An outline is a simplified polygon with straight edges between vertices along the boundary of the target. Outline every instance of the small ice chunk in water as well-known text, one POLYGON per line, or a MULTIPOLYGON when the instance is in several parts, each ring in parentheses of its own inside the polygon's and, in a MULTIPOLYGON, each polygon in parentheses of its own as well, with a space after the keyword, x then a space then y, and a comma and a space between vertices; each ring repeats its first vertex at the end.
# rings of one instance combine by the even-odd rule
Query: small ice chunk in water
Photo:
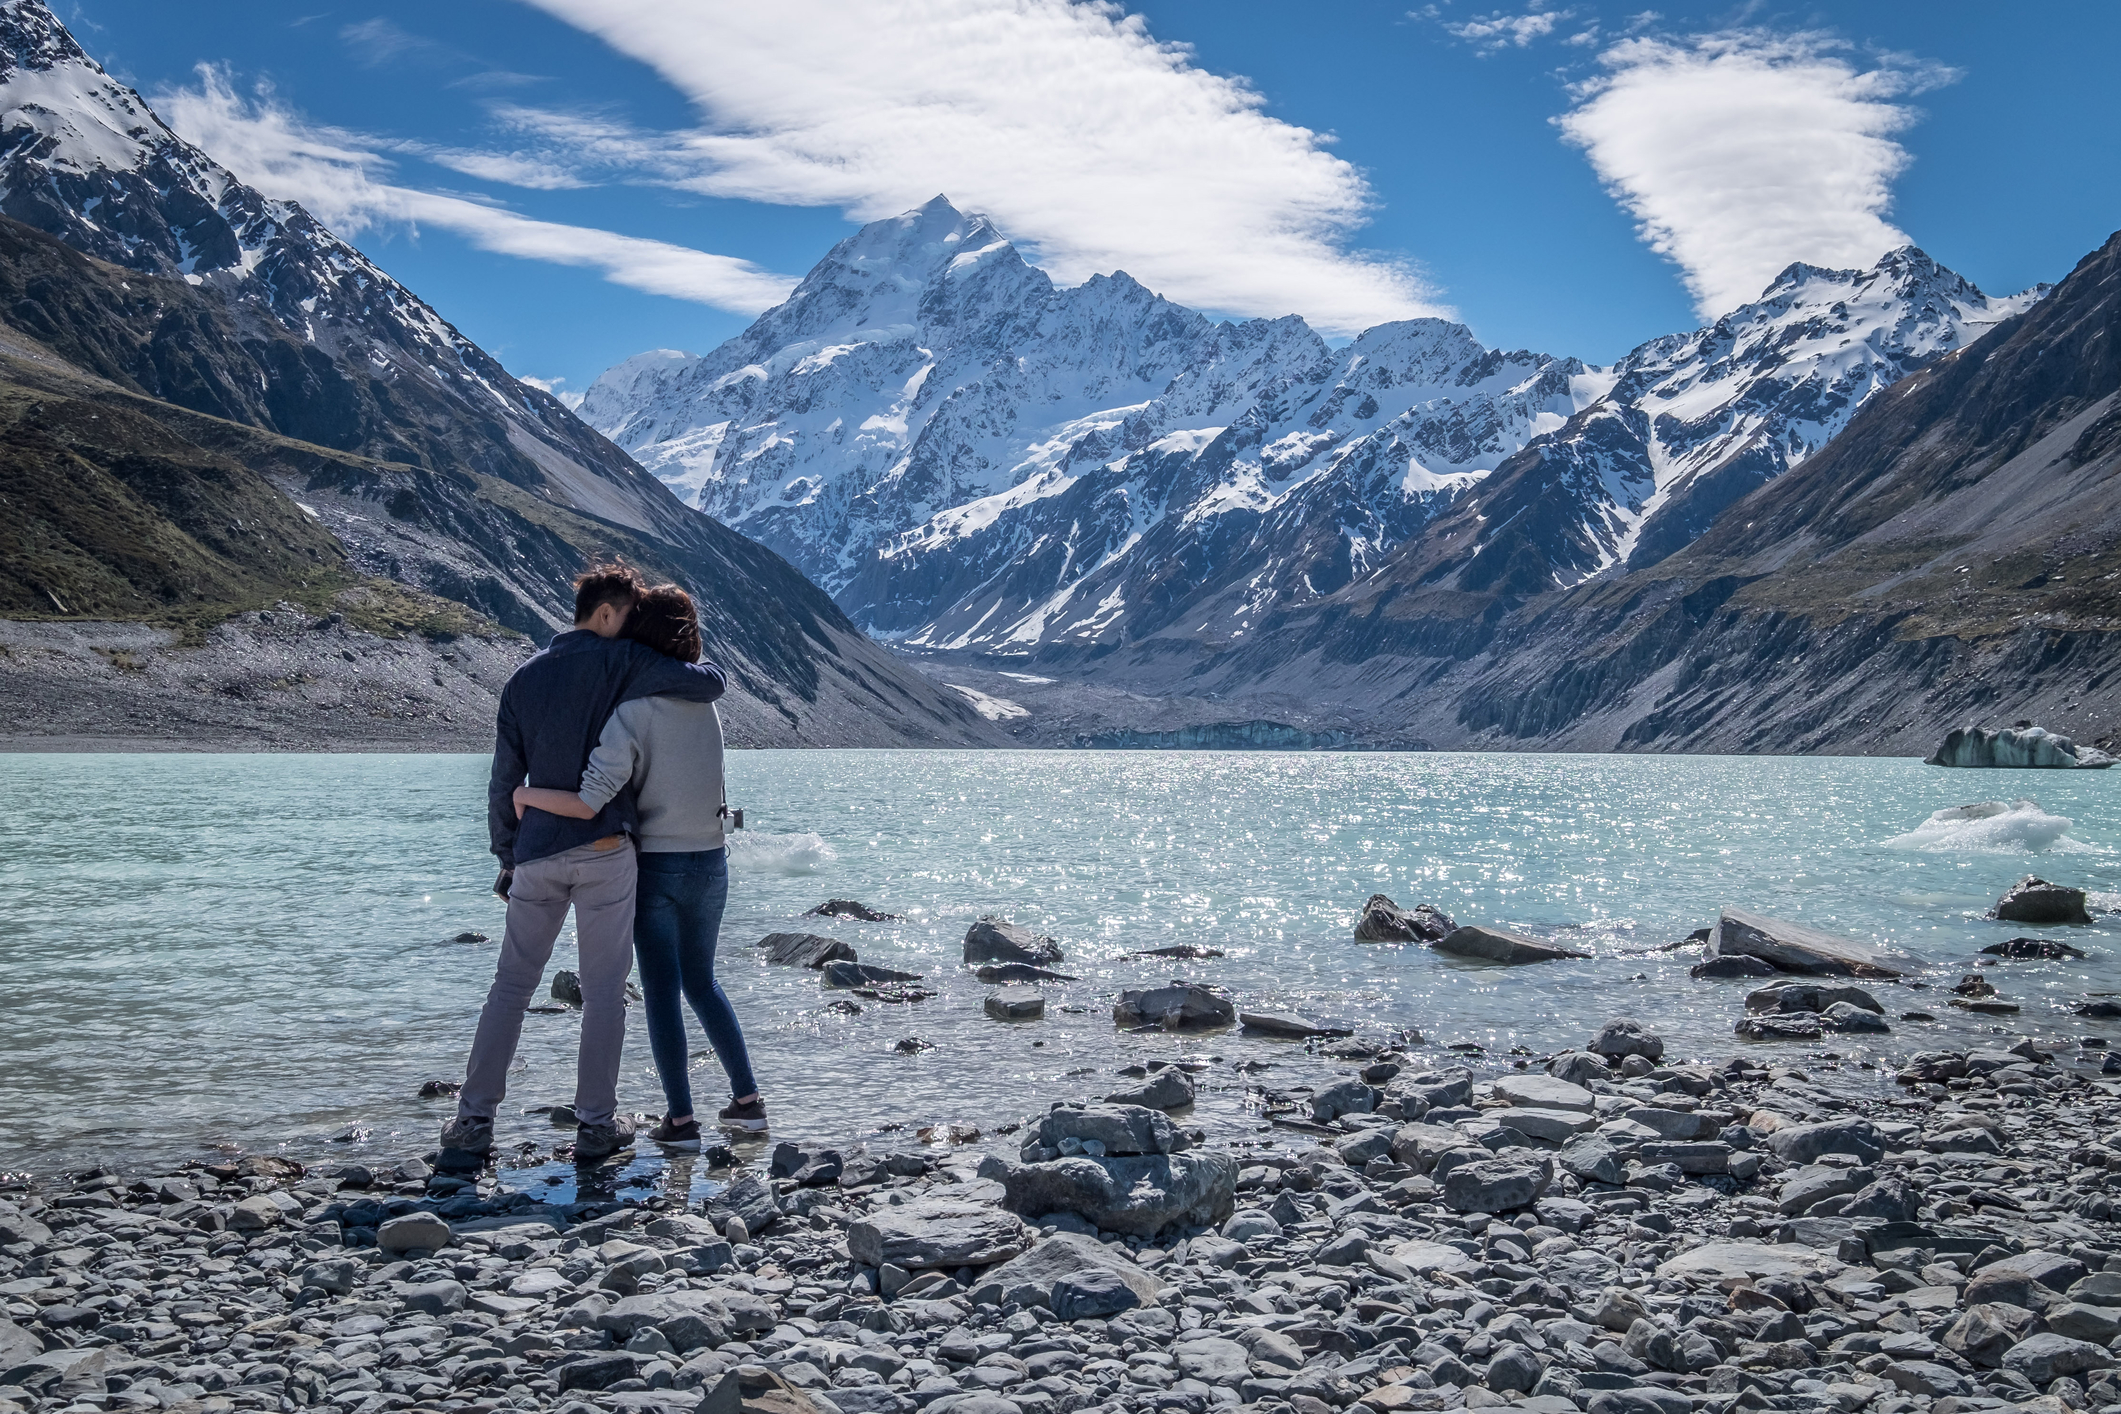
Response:
POLYGON ((731 832, 727 837, 730 866, 743 870, 797 876, 817 873, 838 861, 837 852, 820 836, 811 832, 782 834, 747 831, 731 832))
POLYGON ((2066 837, 2074 822, 2068 818, 2046 813, 2034 799, 2020 799, 2010 802, 1984 801, 1937 810, 1913 831, 1885 840, 1885 847, 1936 852, 2021 852, 2085 847, 2066 837))

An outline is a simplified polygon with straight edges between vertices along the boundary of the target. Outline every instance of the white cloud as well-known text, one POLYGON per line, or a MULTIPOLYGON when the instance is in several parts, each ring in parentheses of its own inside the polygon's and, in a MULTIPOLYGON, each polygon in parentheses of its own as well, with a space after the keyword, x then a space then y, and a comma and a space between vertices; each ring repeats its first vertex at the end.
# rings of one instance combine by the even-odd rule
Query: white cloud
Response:
MULTIPOLYGON (((612 232, 545 221, 460 196, 419 190, 390 183, 386 145, 347 130, 309 124, 263 91, 252 101, 237 95, 223 72, 202 66, 199 86, 158 92, 150 101, 171 127, 269 196, 297 201, 343 237, 378 228, 431 226, 451 230, 487 251, 597 271, 615 284, 753 315, 784 298, 794 281, 739 259, 612 232)), ((541 178, 540 164, 524 160, 505 178, 523 185, 575 184, 565 172, 541 178)), ((503 158, 447 151, 458 171, 487 161, 485 175, 501 177, 503 158)))
POLYGON ((1568 140, 1582 148, 1611 193, 1639 222, 1643 240, 1677 264, 1703 318, 1712 319, 1755 299, 1780 270, 1796 260, 1829 267, 1865 267, 1910 238, 1888 221, 1894 181, 1912 160, 1894 137, 1915 120, 1914 110, 1890 100, 1954 78, 1950 70, 1896 61, 1859 71, 1824 37, 1743 31, 1676 41, 1641 37, 1616 44, 1599 56, 1609 73, 1577 89, 1575 107, 1557 121, 1568 140))
POLYGON ((1518 15, 1501 12, 1459 23, 1444 25, 1445 31, 1472 44, 1483 54, 1497 52, 1513 47, 1523 48, 1553 32, 1561 22, 1572 17, 1573 11, 1534 11, 1518 15))
POLYGON ((518 381, 547 392, 571 410, 578 408, 585 399, 585 393, 562 390, 562 385, 567 381, 564 376, 547 379, 529 375, 517 374, 518 381))
POLYGON ((1250 87, 1194 66, 1186 49, 1155 40, 1142 20, 1108 4, 1047 0, 791 0, 752 6, 713 0, 532 0, 542 8, 651 66, 697 105, 704 128, 666 141, 667 179, 702 194, 784 204, 837 206, 861 221, 896 214, 943 192, 962 206, 987 213, 1064 283, 1120 268, 1183 304, 1240 314, 1302 314, 1327 331, 1346 334, 1384 320, 1438 312, 1430 291, 1404 264, 1352 251, 1347 242, 1364 221, 1373 196, 1360 171, 1327 151, 1328 138, 1270 116, 1250 87))

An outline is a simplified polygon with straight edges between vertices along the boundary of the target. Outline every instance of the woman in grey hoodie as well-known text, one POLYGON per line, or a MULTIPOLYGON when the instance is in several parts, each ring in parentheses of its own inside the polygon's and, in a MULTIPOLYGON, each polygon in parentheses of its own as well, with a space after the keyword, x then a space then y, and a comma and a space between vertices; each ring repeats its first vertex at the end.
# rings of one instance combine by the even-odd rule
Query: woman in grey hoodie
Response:
MULTIPOLYGON (((650 1137, 669 1148, 698 1149, 700 1141, 687 1072, 688 1046, 682 1002, 689 1001, 730 1081, 733 1102, 717 1118, 730 1128, 762 1132, 768 1123, 734 1011, 714 974, 715 953, 728 890, 722 731, 715 706, 667 697, 644 697, 623 704, 609 716, 577 793, 521 787, 515 793, 516 806, 587 818, 629 785, 637 790, 639 871, 634 937, 653 1057, 666 1094, 666 1116, 650 1137)), ((627 635, 681 662, 699 662, 702 648, 693 600, 674 584, 644 592, 625 631, 627 635)))

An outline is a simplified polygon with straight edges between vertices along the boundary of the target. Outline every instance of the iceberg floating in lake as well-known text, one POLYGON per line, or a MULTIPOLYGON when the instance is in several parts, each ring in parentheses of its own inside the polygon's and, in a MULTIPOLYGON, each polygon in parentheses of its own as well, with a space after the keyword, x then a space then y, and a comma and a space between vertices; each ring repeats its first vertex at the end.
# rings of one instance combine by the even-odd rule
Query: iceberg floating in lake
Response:
POLYGON ((2035 800, 2019 799, 2012 802, 1986 801, 1937 810, 1913 831, 1885 840, 1886 847, 1941 852, 1979 852, 2006 853, 2085 848, 2067 837, 2073 820, 2045 812, 2035 800))

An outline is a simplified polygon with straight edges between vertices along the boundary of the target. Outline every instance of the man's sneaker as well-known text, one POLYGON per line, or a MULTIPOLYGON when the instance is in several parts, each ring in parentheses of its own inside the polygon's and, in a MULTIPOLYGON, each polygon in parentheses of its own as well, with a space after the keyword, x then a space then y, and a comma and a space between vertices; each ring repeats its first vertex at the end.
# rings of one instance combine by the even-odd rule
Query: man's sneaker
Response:
POLYGON ((580 1125, 575 1143, 575 1156, 577 1163, 599 1163, 624 1150, 631 1148, 634 1142, 634 1128, 631 1120, 622 1117, 606 1123, 580 1125))
POLYGON ((452 1150, 482 1158, 490 1154, 493 1147, 494 1126, 491 1118, 468 1117, 460 1116, 446 1125, 441 1131, 440 1148, 445 1151, 452 1150))
POLYGON ((650 1134, 652 1141, 665 1148, 685 1152, 699 1152, 701 1145, 701 1129, 696 1119, 690 1119, 680 1124, 665 1117, 650 1134))
POLYGON ((761 1099, 755 1097, 751 1100, 740 1104, 734 1103, 718 1112, 718 1121, 723 1127, 752 1132, 762 1132, 768 1128, 767 1112, 761 1099))

